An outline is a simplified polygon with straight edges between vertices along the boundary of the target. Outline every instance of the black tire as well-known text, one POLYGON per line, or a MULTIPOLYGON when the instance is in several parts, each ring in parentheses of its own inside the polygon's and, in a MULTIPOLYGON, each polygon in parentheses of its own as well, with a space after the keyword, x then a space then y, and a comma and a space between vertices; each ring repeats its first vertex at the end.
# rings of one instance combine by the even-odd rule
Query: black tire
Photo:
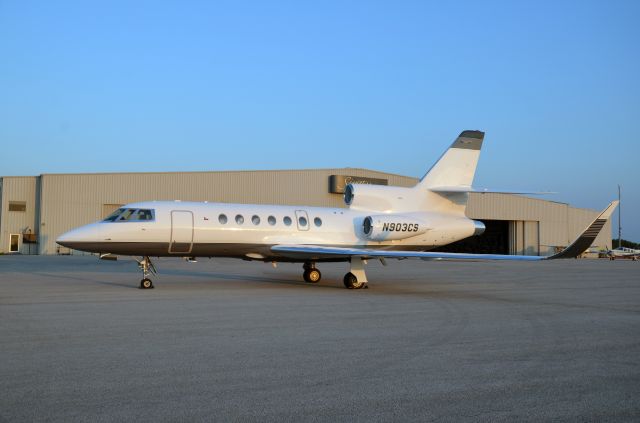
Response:
POLYGON ((344 277, 343 282, 346 288, 351 289, 359 289, 364 287, 366 283, 358 281, 357 278, 353 273, 349 272, 344 277))
POLYGON ((321 274, 319 270, 315 269, 308 269, 304 271, 303 276, 304 281, 310 283, 315 283, 319 282, 321 278, 321 274))
POLYGON ((144 279, 140 281, 140 289, 150 289, 154 288, 153 284, 151 280, 147 278, 144 279))
POLYGON ((311 283, 316 283, 320 281, 321 277, 321 273, 319 270, 315 269, 310 269, 306 272, 307 274, 307 281, 311 283))

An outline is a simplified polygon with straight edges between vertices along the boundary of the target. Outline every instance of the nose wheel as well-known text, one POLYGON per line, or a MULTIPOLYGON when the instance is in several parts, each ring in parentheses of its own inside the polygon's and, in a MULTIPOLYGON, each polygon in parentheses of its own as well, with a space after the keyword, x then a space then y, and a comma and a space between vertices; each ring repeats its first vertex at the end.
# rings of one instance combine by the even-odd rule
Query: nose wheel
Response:
POLYGON ((140 289, 150 289, 154 288, 152 281, 148 278, 145 278, 141 280, 140 285, 140 289))
POLYGON ((153 289, 154 285, 149 277, 151 273, 156 274, 157 272, 153 264, 148 256, 144 256, 142 260, 138 262, 139 266, 141 269, 143 274, 143 278, 140 282, 139 289, 153 289))

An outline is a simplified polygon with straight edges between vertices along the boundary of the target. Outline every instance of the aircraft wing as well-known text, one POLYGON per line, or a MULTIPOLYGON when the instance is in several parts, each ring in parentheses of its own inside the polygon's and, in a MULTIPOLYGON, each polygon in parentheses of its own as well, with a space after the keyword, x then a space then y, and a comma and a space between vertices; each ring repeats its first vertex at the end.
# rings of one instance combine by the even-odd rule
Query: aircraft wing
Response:
POLYGON ((375 258, 385 258, 406 259, 410 258, 431 259, 466 260, 497 260, 526 261, 536 261, 545 259, 545 257, 535 256, 502 255, 496 254, 477 254, 434 252, 406 251, 372 249, 352 247, 348 248, 313 245, 276 245, 270 248, 274 252, 287 257, 297 259, 317 260, 330 259, 346 259, 352 257, 359 257, 364 259, 375 258))
POLYGON ((613 201, 583 232, 575 241, 559 253, 549 256, 534 256, 487 254, 478 254, 435 252, 405 251, 375 249, 363 247, 339 247, 315 245, 275 245, 270 248, 273 252, 292 259, 314 260, 341 259, 347 259, 351 257, 359 257, 364 259, 373 258, 387 258, 404 259, 411 258, 457 260, 473 260, 477 261, 488 260, 523 261, 536 261, 553 259, 576 258, 589 248, 610 216, 618 205, 618 201, 613 201))

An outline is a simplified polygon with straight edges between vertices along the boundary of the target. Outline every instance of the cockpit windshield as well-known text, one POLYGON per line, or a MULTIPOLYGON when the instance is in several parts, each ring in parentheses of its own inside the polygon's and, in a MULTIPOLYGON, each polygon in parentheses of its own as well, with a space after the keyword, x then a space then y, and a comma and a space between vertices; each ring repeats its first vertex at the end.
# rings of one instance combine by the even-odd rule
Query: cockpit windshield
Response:
POLYGON ((137 221, 153 221, 155 212, 153 209, 142 209, 124 208, 120 208, 103 220, 103 222, 114 222, 137 221))
POLYGON ((120 208, 115 211, 103 220, 103 222, 111 222, 115 221, 118 216, 125 210, 124 208, 120 208))

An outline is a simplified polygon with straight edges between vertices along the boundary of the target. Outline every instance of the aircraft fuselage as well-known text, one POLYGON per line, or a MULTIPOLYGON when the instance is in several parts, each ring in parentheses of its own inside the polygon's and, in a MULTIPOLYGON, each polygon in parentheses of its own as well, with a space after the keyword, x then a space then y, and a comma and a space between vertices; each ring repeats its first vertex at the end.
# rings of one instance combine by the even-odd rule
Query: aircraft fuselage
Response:
MULTIPOLYGON (((169 201, 152 201, 125 205, 123 209, 138 211, 150 211, 149 220, 131 220, 102 221, 80 227, 62 235, 56 242, 67 247, 90 252, 145 256, 230 257, 269 261, 304 261, 280 256, 269 249, 272 245, 287 244, 377 248, 375 249, 426 251, 473 235, 477 231, 476 222, 463 216, 454 216, 431 212, 402 213, 402 219, 393 217, 397 214, 388 214, 390 221, 382 225, 389 238, 399 237, 403 238, 374 241, 366 238, 363 228, 365 217, 373 215, 384 215, 384 213, 338 208, 169 201)), ((317 261, 335 261, 329 259, 317 261)))

